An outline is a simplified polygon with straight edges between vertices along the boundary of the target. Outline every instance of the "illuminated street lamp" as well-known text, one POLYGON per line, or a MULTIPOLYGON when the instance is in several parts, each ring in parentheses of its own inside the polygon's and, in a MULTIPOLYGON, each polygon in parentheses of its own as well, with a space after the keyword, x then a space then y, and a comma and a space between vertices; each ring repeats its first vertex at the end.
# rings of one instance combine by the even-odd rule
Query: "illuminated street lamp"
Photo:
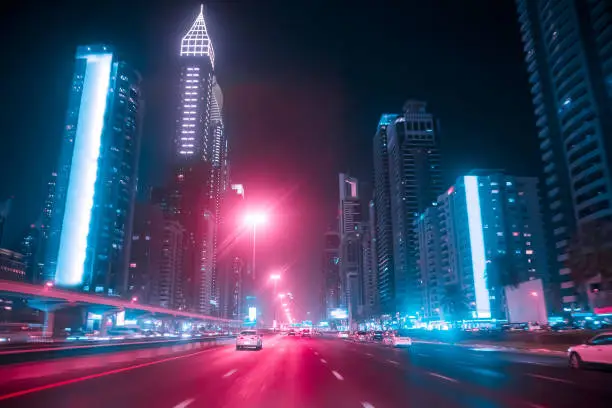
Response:
POLYGON ((267 215, 262 212, 255 212, 253 213, 247 213, 244 218, 244 222, 246 226, 252 227, 253 235, 253 243, 252 264, 252 268, 253 280, 256 276, 255 266, 256 254, 256 234, 257 226, 265 224, 267 221, 267 215))

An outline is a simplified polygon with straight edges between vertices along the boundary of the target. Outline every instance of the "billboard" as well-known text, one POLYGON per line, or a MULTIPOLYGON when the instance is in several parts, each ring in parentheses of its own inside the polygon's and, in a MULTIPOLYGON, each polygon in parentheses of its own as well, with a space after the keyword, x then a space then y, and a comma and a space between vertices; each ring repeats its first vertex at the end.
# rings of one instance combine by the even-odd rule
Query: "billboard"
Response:
POLYGON ((508 321, 512 323, 538 322, 542 324, 548 323, 548 319, 542 281, 539 279, 521 282, 517 288, 509 286, 504 288, 506 297, 506 301, 508 313, 508 321))

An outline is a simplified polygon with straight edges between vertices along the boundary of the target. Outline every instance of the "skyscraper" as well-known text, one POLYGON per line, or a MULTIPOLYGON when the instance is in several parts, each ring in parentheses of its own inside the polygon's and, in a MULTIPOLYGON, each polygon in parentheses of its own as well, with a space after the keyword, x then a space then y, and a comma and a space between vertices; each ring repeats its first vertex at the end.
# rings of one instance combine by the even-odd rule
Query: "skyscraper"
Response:
POLYGON ((362 219, 362 208, 359 195, 359 183, 357 179, 341 172, 339 178, 339 209, 340 217, 339 221, 340 235, 340 281, 343 293, 342 304, 349 308, 349 315, 355 318, 363 314, 363 263, 360 230, 362 219))
POLYGON ((103 45, 78 46, 58 169, 46 266, 46 278, 60 286, 79 287, 87 291, 116 295, 125 294, 130 247, 133 210, 140 145, 140 129, 142 109, 139 74, 119 59, 111 47, 103 45))
POLYGON ((377 286, 381 313, 393 313, 395 309, 395 281, 393 253, 393 238, 390 196, 389 167, 389 162, 387 142, 388 140, 387 129, 397 118, 398 114, 383 114, 380 119, 373 142, 374 162, 374 207, 375 219, 376 255, 377 286))
POLYGON ((222 117, 223 100, 221 90, 214 75, 214 49, 206 26, 202 7, 191 27, 182 39, 179 53, 180 71, 180 99, 178 109, 179 116, 177 121, 175 170, 168 211, 186 230, 186 241, 182 277, 186 306, 190 310, 208 314, 214 309, 218 289, 216 283, 216 259, 218 227, 223 193, 228 186, 227 142, 222 117))
POLYGON ((571 271, 566 266, 569 242, 585 224, 598 223, 612 218, 612 184, 610 170, 612 135, 612 37, 610 29, 612 22, 612 6, 609 0, 580 1, 576 0, 538 1, 516 0, 518 14, 532 94, 545 177, 544 194, 547 229, 553 255, 551 259, 560 287, 562 305, 570 308, 582 302, 577 296, 579 292, 570 277, 571 271))
POLYGON ((429 319, 442 318, 446 320, 470 318, 490 319, 508 319, 504 294, 504 287, 517 285, 521 282, 538 279, 543 280, 544 288, 548 287, 548 265, 536 177, 514 177, 499 171, 478 170, 460 178, 427 209, 418 217, 417 226, 419 241, 419 264, 422 292, 423 316, 429 319), (463 300, 467 301, 466 310, 461 311, 459 307, 450 307, 445 300, 453 299, 459 306, 463 300))
POLYGON ((152 304, 155 298, 154 294, 157 288, 159 281, 160 260, 163 252, 164 226, 164 216, 160 205, 145 202, 136 204, 136 209, 134 218, 128 278, 128 298, 136 297, 139 303, 152 304))
POLYGON ((245 211, 245 190, 243 184, 231 184, 231 188, 226 190, 222 205, 222 215, 219 225, 219 234, 216 301, 218 305, 220 316, 237 319, 243 317, 245 313, 242 309, 244 289, 251 290, 252 285, 247 276, 247 260, 249 256, 248 234, 243 234, 243 230, 239 228, 239 222, 245 211))
POLYGON ((340 268, 340 237, 338 231, 334 230, 328 230, 324 235, 324 245, 322 263, 322 309, 321 314, 322 320, 327 320, 330 316, 329 314, 331 310, 338 308, 343 304, 343 297, 341 291, 340 268))
MULTIPOLYGON (((375 188, 383 191, 375 194, 388 197, 388 210, 383 199, 380 211, 376 212, 389 227, 386 218, 390 211, 393 246, 393 285, 395 298, 391 300, 385 294, 385 302, 392 301, 393 308, 388 312, 396 312, 413 315, 420 310, 420 285, 417 264, 418 239, 414 226, 419 214, 434 202, 442 189, 438 132, 439 126, 433 115, 427 111, 425 102, 409 100, 404 105, 402 114, 395 117, 387 116, 389 124, 385 126, 388 167, 388 185, 380 185, 376 184, 375 188), (383 190, 388 188, 388 193, 383 190)), ((380 223, 377 232, 388 233, 380 223)), ((387 275, 381 274, 381 278, 392 279, 387 275)), ((383 181, 384 177, 377 176, 383 181)), ((388 282, 383 283, 389 287, 388 282)))

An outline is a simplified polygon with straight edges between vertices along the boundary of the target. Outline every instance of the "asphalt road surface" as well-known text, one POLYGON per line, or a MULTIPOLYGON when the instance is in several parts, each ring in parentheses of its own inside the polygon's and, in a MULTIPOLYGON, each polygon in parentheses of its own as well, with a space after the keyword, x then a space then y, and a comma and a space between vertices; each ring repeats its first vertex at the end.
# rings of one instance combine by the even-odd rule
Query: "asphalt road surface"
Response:
POLYGON ((227 408, 264 408, 423 407, 468 407, 483 408, 506 407, 580 407, 591 408, 612 406, 612 373, 592 370, 576 371, 569 369, 563 357, 501 352, 480 348, 472 349, 445 345, 417 344, 410 350, 394 349, 377 344, 362 344, 336 339, 265 336, 262 351, 236 351, 232 341, 223 341, 214 346, 197 343, 177 346, 18 364, 0 367, 0 407, 51 407, 74 408, 80 407, 227 408))

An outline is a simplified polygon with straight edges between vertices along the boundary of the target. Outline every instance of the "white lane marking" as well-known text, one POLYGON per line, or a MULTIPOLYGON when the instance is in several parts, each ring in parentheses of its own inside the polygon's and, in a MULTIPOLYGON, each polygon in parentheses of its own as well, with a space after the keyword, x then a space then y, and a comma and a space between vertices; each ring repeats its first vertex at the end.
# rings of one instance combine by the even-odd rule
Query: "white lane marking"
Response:
POLYGON ((545 408, 544 406, 534 403, 530 402, 526 402, 527 405, 532 408, 545 408))
POLYGON ((544 366, 549 366, 549 364, 540 362, 527 361, 526 363, 535 365, 544 366))
POLYGON ((327 364, 327 361, 326 360, 321 358, 320 360, 323 364, 327 364))
POLYGON ((415 354, 420 357, 427 357, 428 355, 420 353, 415 354))
POLYGON ((400 363, 394 360, 392 360, 388 359, 387 362, 388 362, 395 365, 400 365, 400 363))
POLYGON ((174 406, 173 408, 184 408, 188 407, 191 403, 195 401, 195 399, 194 398, 190 398, 174 406))
POLYGON ((344 378, 341 374, 334 370, 332 370, 332 374, 339 380, 344 380, 344 378))
POLYGON ((370 353, 365 353, 365 355, 370 357, 374 357, 374 355, 370 353))
POLYGON ((225 378, 229 377, 235 373, 236 371, 237 373, 237 369, 233 369, 231 370, 225 374, 224 373, 223 378, 225 378))
POLYGON ((451 382, 458 383, 459 381, 455 379, 436 373, 432 372, 428 372, 429 375, 445 380, 451 382))
POLYGON ((315 351, 314 354, 318 356, 319 354, 319 353, 315 351))
POLYGON ((559 378, 546 376, 542 375, 534 374, 526 374, 529 376, 536 378, 544 379, 546 380, 564 383, 567 384, 574 384, 574 382, 565 379, 561 379, 559 378))
POLYGON ((361 403, 363 408, 376 408, 372 404, 366 401, 365 401, 361 403))

